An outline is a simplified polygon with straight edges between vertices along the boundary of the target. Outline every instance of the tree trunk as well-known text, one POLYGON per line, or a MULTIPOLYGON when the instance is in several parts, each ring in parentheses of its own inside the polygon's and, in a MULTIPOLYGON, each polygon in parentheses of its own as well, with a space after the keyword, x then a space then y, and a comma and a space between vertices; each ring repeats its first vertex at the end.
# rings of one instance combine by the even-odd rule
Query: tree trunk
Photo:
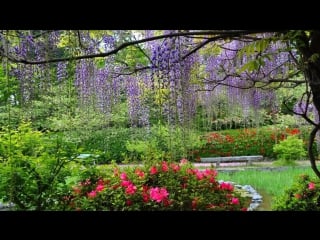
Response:
MULTIPOLYGON (((310 35, 307 36, 306 32, 302 31, 297 40, 298 46, 299 44, 298 50, 302 53, 303 67, 303 71, 305 74, 306 79, 312 93, 312 97, 314 106, 317 109, 318 115, 315 119, 319 119, 320 115, 320 33, 319 29, 314 31, 310 31, 310 35)), ((316 165, 316 159, 312 150, 312 147, 315 140, 316 135, 320 128, 319 122, 317 122, 310 134, 308 150, 308 154, 310 159, 311 167, 317 176, 320 178, 320 173, 316 165)))

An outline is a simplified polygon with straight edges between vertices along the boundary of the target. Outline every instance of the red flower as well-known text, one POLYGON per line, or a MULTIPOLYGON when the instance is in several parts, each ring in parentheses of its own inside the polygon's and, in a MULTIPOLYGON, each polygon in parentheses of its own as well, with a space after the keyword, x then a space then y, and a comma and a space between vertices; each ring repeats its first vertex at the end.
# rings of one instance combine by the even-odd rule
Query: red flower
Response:
POLYGON ((141 179, 143 179, 145 175, 143 171, 137 168, 135 171, 135 174, 141 179))
POLYGON ((298 193, 293 196, 297 199, 301 199, 302 198, 301 194, 298 194, 298 193))
POLYGON ((293 135, 301 133, 300 132, 300 130, 296 128, 292 129, 290 133, 293 135))
POLYGON ((150 199, 148 194, 146 193, 142 193, 143 202, 145 202, 145 203, 149 202, 150 199))
POLYGON ((176 164, 172 163, 170 164, 172 165, 170 165, 172 169, 175 173, 179 171, 180 170, 180 166, 176 164))
POLYGON ((167 162, 163 161, 162 164, 162 170, 163 172, 167 172, 169 169, 168 164, 167 166, 167 162))
POLYGON ((192 205, 191 203, 192 207, 192 210, 196 210, 197 205, 198 201, 197 197, 196 199, 195 197, 192 201, 192 205))
POLYGON ((132 204, 132 201, 129 199, 126 200, 126 205, 129 206, 133 205, 132 204))
POLYGON ((220 185, 220 188, 224 190, 232 191, 234 189, 232 184, 224 182, 223 181, 220 185))
POLYGON ((156 167, 154 166, 152 166, 150 170, 150 174, 153 175, 157 173, 158 172, 156 167))

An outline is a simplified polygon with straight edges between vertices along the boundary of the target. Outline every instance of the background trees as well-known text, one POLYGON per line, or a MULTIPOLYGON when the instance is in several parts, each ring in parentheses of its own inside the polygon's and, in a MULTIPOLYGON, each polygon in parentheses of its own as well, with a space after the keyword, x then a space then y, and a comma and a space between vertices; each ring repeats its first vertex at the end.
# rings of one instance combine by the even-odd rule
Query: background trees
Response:
POLYGON ((319 127, 320 89, 319 65, 320 31, 290 30, 277 31, 227 30, 212 30, 198 31, 194 30, 140 31, 30 31, 1 31, 0 54, 2 58, 1 81, 1 106, 4 110, 1 120, 13 124, 21 119, 30 119, 38 129, 67 132, 67 136, 85 143, 103 146, 100 150, 106 155, 111 154, 110 149, 115 148, 125 151, 123 147, 127 144, 132 154, 141 151, 148 151, 154 155, 163 155, 162 151, 155 150, 170 148, 174 158, 187 154, 187 145, 194 134, 193 130, 207 131, 216 128, 259 125, 277 121, 277 114, 292 111, 306 120, 312 127, 309 142, 309 156, 313 170, 320 178, 312 148, 319 127), (147 150, 132 146, 126 137, 116 147, 111 139, 120 139, 129 133, 133 136, 132 140, 141 139, 141 134, 148 140, 141 145, 147 146, 147 150), (151 137, 155 135, 164 142, 153 142, 151 137), (176 145, 178 135, 180 143, 176 145))

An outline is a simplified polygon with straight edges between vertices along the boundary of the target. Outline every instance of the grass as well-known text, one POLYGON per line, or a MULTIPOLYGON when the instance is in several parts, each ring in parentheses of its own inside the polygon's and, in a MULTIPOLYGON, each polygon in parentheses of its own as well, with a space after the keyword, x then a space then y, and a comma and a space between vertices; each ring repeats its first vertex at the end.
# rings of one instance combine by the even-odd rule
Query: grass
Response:
POLYGON ((276 170, 259 170, 255 169, 232 172, 218 172, 218 179, 226 181, 231 181, 243 185, 250 185, 254 188, 266 199, 271 202, 266 204, 266 210, 271 210, 272 202, 273 198, 280 195, 284 193, 285 189, 290 187, 297 176, 301 174, 308 174, 314 176, 313 170, 309 167, 289 167, 276 170))

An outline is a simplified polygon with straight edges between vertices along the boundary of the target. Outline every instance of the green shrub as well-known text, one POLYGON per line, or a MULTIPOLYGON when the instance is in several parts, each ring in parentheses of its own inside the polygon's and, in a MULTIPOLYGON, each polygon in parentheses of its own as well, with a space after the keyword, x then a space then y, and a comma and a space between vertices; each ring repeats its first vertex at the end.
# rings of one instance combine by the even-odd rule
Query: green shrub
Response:
POLYGON ((309 175, 304 174, 299 176, 298 176, 293 184, 290 188, 286 189, 284 194, 278 197, 275 197, 274 202, 272 209, 276 211, 320 211, 320 180, 311 178, 309 175))
POLYGON ((62 191, 61 187, 64 183, 67 176, 71 175, 72 169, 67 167, 77 156, 77 150, 75 146, 72 142, 67 142, 62 138, 57 135, 53 138, 47 137, 42 132, 33 130, 30 122, 20 124, 17 129, 6 129, 0 132, 0 161, 0 198, 7 202, 11 202, 15 204, 15 208, 19 210, 42 210, 51 209, 56 203, 59 198, 62 191))
POLYGON ((304 147, 303 140, 298 138, 295 134, 294 136, 289 136, 285 139, 281 141, 273 146, 273 151, 275 152, 278 159, 277 163, 289 164, 293 164, 294 160, 300 160, 304 157, 306 156, 307 152, 304 147))
POLYGON ((164 158, 177 161, 183 157, 190 158, 192 153, 190 149, 200 148, 205 143, 201 139, 196 131, 182 128, 177 126, 173 128, 171 128, 168 126, 160 124, 152 127, 150 133, 142 136, 143 138, 132 139, 126 143, 126 147, 130 154, 128 156, 129 158, 140 161, 160 160, 164 158))

